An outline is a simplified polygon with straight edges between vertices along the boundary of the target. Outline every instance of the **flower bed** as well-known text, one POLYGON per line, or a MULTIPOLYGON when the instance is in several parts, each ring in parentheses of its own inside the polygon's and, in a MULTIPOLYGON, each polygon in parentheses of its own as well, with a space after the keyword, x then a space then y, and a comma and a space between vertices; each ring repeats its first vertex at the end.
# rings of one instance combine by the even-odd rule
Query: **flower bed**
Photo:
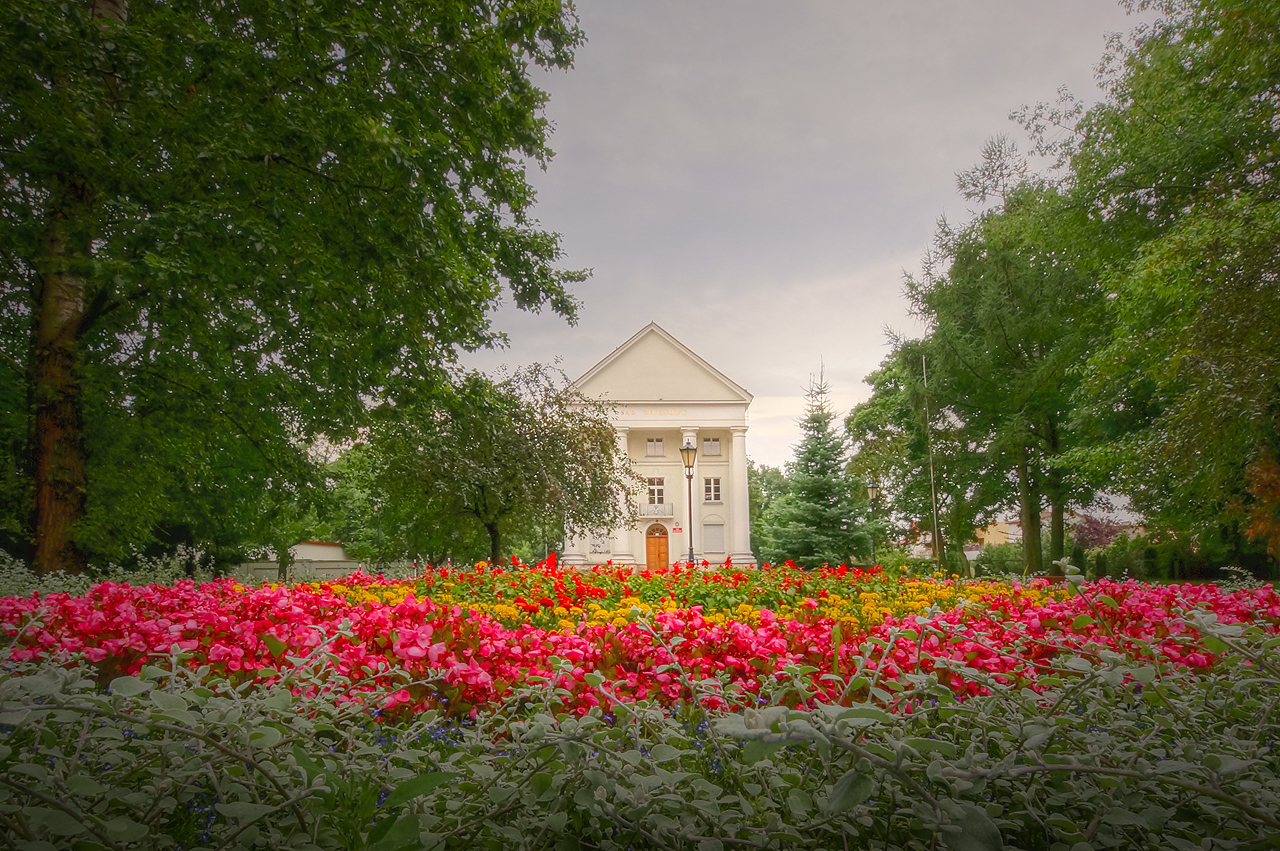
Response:
POLYGON ((18 662, 79 655, 97 664, 100 682, 138 673, 150 658, 179 654, 186 665, 240 681, 276 682, 294 668, 324 661, 330 687, 344 702, 397 684, 380 709, 404 713, 437 707, 456 714, 501 701, 515 686, 544 682, 548 706, 584 713, 594 706, 652 698, 667 704, 696 698, 709 706, 745 706, 779 698, 777 688, 794 690, 785 702, 877 700, 911 712, 911 702, 893 700, 904 674, 934 671, 959 696, 983 693, 988 682, 1036 684, 1039 668, 1060 653, 1097 659, 1109 651, 1132 659, 1201 668, 1214 664, 1215 649, 1186 618, 1191 611, 1210 613, 1223 623, 1259 622, 1268 632, 1280 632, 1280 598, 1271 586, 1228 593, 1211 586, 1092 583, 1081 596, 1037 582, 1029 584, 924 580, 842 568, 808 572, 785 566, 756 570, 679 568, 658 572, 614 568, 566 569, 552 563, 508 569, 434 570, 409 583, 356 574, 337 582, 247 587, 231 580, 166 587, 102 583, 82 597, 54 594, 0 599, 0 624, 18 662))

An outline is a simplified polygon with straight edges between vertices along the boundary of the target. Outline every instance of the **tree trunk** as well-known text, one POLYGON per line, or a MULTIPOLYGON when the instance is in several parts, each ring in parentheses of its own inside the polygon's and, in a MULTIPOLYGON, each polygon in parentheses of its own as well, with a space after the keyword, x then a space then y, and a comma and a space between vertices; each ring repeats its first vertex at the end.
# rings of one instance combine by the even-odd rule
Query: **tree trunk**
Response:
MULTIPOLYGON (((1060 452, 1058 433, 1056 422, 1051 415, 1046 422, 1046 439, 1048 460, 1045 491, 1049 498, 1051 509, 1051 528, 1050 559, 1056 561, 1065 557, 1065 527, 1064 518, 1066 497, 1062 471, 1052 464, 1060 452)), ((1050 575, 1063 575, 1062 567, 1052 563, 1049 568, 1050 575)), ((1084 565, 1078 565, 1082 570, 1084 565)))
MULTIPOLYGON (((1057 561, 1065 557, 1065 534, 1064 505, 1061 497, 1051 497, 1051 525, 1050 560, 1057 561)), ((1051 575, 1062 575, 1062 568, 1056 564, 1050 564, 1049 571, 1051 575)))
POLYGON ((32 393, 34 408, 32 447, 35 484, 33 569, 40 575, 59 570, 78 573, 86 569, 85 557, 74 540, 74 526, 84 512, 86 477, 81 411, 81 390, 78 377, 79 339, 86 321, 86 281, 82 274, 89 259, 89 235, 87 224, 92 203, 90 190, 80 182, 64 181, 52 200, 44 234, 32 342, 32 393))
MULTIPOLYGON (((82 413, 82 394, 79 379, 79 340, 87 328, 95 198, 91 183, 78 175, 61 175, 50 188, 50 201, 42 237, 32 337, 30 385, 33 410, 31 443, 35 490, 32 524, 34 535, 33 568, 39 575, 58 570, 76 573, 85 571, 86 559, 75 540, 75 525, 84 514, 87 486, 82 413)), ((101 51, 94 62, 108 107, 119 101, 120 83, 106 54, 101 51)), ((90 13, 93 18, 123 22, 127 19, 128 0, 91 0, 90 13)), ((53 86, 67 85, 68 78, 55 73, 53 86)))
POLYGON ((1023 536, 1023 552, 1024 576, 1039 575, 1042 571, 1040 525, 1040 502, 1039 495, 1031 476, 1027 447, 1021 446, 1017 449, 1015 465, 1018 481, 1021 523, 1023 536))
POLYGON ((500 532, 497 523, 486 523, 485 527, 488 533, 490 541, 490 548, 489 559, 490 565, 496 565, 500 564, 501 553, 500 540, 500 532))

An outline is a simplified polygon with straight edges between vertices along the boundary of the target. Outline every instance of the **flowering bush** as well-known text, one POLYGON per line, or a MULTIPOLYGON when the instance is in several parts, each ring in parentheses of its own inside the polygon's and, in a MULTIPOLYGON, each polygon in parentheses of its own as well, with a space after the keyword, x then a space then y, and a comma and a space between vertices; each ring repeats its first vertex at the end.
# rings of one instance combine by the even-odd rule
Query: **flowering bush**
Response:
POLYGON ((104 581, 82 595, 60 592, 0 599, 0 622, 10 655, 0 672, 0 825, 16 847, 77 849, 163 847, 567 848, 881 847, 895 849, 1174 847, 1279 847, 1280 772, 1273 754, 1280 693, 1280 600, 1271 586, 1236 589, 1097 581, 1072 594, 1069 587, 920 580, 877 572, 713 569, 631 573, 606 566, 575 573, 544 564, 537 569, 437 571, 408 582, 356 574, 334 583, 245 586, 229 581, 140 586, 104 581))
POLYGON ((1224 623, 1257 623, 1270 632, 1280 630, 1280 601, 1271 585, 1226 593, 1212 586, 1095 582, 1083 596, 1043 585, 923 580, 839 567, 810 572, 786 566, 747 571, 681 567, 651 573, 601 566, 581 571, 551 565, 429 571, 411 583, 354 573, 338 582, 248 587, 231 580, 141 587, 102 582, 80 597, 62 593, 0 599, 0 628, 11 642, 14 661, 82 657, 97 666, 100 680, 138 673, 151 659, 178 656, 186 665, 240 682, 275 683, 297 668, 324 660, 338 701, 360 701, 394 683, 375 708, 402 714, 437 708, 456 715, 502 701, 517 685, 543 683, 548 707, 584 714, 592 707, 654 698, 667 705, 695 699, 709 706, 744 707, 781 697, 792 705, 877 699, 909 713, 913 705, 895 698, 904 674, 933 672, 959 696, 987 692, 976 672, 1035 688, 1044 664, 1063 653, 1095 659, 1105 651, 1144 661, 1207 669, 1218 655, 1185 616, 1192 611, 1210 612, 1224 623))
POLYGON ((1257 624, 1245 627, 1198 615, 1194 621, 1224 654, 1213 668, 1135 664, 1104 650, 1098 662, 1066 653, 1042 664, 1039 693, 983 678, 992 693, 961 701, 932 674, 905 674, 917 712, 891 714, 873 705, 816 704, 802 713, 776 703, 737 713, 688 705, 671 709, 648 700, 619 706, 613 719, 598 706, 581 717, 528 708, 542 699, 538 685, 519 686, 502 706, 459 725, 430 710, 392 724, 372 721, 360 707, 317 695, 335 675, 321 670, 297 672, 296 681, 247 689, 182 665, 148 664, 139 677, 117 677, 105 695, 83 664, 15 663, 0 675, 0 823, 11 847, 55 849, 195 848, 424 849, 470 848, 565 849, 873 848, 900 851, 993 849, 1276 848, 1280 826, 1280 769, 1275 758, 1280 672, 1274 662, 1278 639, 1257 624))

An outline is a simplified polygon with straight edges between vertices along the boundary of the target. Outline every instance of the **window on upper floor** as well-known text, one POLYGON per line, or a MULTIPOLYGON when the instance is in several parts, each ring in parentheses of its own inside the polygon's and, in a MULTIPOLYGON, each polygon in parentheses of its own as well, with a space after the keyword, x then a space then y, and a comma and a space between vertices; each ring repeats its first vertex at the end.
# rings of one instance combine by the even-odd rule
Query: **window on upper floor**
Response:
POLYGON ((646 442, 646 456, 655 457, 664 457, 665 454, 663 442, 663 438, 648 438, 646 442))
POLYGON ((710 503, 717 503, 721 502, 721 479, 717 477, 704 478, 704 501, 710 503))
POLYGON ((651 477, 647 479, 648 487, 648 500, 649 504, 658 505, 665 504, 665 477, 651 477))
POLYGON ((720 442, 720 438, 703 438, 703 454, 707 456, 719 456, 721 453, 720 442))

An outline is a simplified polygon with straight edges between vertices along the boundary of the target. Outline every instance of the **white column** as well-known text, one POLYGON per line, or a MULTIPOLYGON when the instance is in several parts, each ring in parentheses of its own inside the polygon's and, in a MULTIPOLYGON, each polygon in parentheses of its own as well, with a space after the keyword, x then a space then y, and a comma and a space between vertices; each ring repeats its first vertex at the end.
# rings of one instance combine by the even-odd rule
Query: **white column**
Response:
POLYGON ((746 427, 734 427, 730 429, 732 434, 732 447, 730 461, 730 494, 731 540, 727 543, 731 559, 738 564, 747 564, 755 561, 750 546, 750 522, 747 453, 746 452, 746 427))
MULTIPOLYGON (((686 505, 685 517, 679 519, 691 527, 686 530, 688 535, 692 535, 695 562, 700 562, 703 556, 702 530, 701 525, 702 483, 700 476, 701 447, 698 442, 698 428, 684 427, 682 431, 681 445, 691 442, 698 450, 698 454, 695 458, 692 481, 692 512, 686 505)), ((685 468, 681 464, 681 478, 685 478, 684 487, 684 500, 691 499, 689 482, 685 475, 685 468)), ((690 539, 686 537, 680 558, 687 559, 690 539)))
MULTIPOLYGON (((635 530, 634 525, 630 525, 614 530, 611 557, 615 564, 634 564, 633 538, 635 530)), ((629 446, 628 441, 629 427, 619 426, 616 429, 616 438, 619 451, 625 458, 629 458, 629 446)), ((624 511, 630 514, 635 495, 628 492, 621 497, 624 511)))
POLYGON ((590 558, 590 539, 585 537, 578 538, 566 538, 565 549, 561 561, 567 565, 586 565, 590 558))

